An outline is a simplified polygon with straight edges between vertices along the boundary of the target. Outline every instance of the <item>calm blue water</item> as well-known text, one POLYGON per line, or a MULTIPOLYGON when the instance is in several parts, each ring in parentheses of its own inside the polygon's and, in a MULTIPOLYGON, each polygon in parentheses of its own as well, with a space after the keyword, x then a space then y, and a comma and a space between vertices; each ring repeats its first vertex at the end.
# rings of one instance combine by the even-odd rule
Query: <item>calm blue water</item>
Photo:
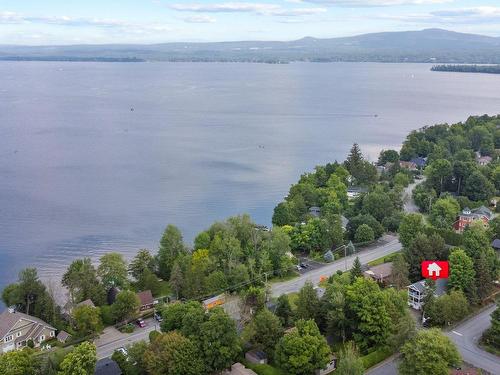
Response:
POLYGON ((26 266, 37 266, 42 276, 58 282, 61 272, 74 258, 88 256, 96 257, 112 249, 131 255, 143 247, 155 250, 163 229, 169 222, 179 225, 188 241, 215 220, 248 211, 258 223, 269 224, 273 208, 300 174, 320 163, 344 158, 352 143, 357 142, 374 158, 381 148, 398 147, 409 130, 438 122, 452 122, 466 119, 468 114, 500 113, 500 75, 489 75, 429 72, 429 65, 399 64, 292 64, 288 65, 165 63, 88 63, 0 62, 0 286, 15 280, 19 270, 26 266))

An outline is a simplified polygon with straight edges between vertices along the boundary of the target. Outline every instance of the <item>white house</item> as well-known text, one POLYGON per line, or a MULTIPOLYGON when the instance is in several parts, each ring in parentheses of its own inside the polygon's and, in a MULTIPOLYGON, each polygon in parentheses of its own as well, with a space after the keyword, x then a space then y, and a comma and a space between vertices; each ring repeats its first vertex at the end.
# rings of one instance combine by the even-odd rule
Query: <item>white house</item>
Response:
MULTIPOLYGON (((425 298, 427 291, 426 284, 426 280, 424 279, 408 286, 408 305, 413 308, 417 310, 421 310, 423 306, 423 302, 425 298)), ((437 279, 435 283, 436 287, 434 294, 437 298, 438 297, 446 293, 448 279, 437 279)))
POLYGON ((40 319, 23 313, 17 312, 11 309, 3 311, 0 315, 0 353, 4 353, 13 350, 22 348, 27 346, 28 341, 32 340, 35 347, 39 347, 42 342, 55 336, 56 329, 40 319))

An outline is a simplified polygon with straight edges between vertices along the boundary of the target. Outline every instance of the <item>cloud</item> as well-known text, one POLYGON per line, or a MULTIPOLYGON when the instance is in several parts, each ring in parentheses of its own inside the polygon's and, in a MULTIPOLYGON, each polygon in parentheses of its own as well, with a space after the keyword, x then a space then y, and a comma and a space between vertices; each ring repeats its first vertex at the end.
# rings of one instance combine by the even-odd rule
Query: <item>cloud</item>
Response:
POLYGON ((279 5, 266 3, 233 2, 226 2, 228 3, 204 4, 199 3, 187 4, 173 4, 169 7, 177 11, 186 12, 209 13, 255 13, 260 15, 273 16, 281 16, 292 17, 313 15, 323 13, 328 9, 319 7, 285 8, 279 5))
POLYGON ((300 2, 306 2, 321 5, 328 6, 351 7, 379 7, 401 5, 428 5, 445 3, 455 1, 453 0, 303 0, 300 2))
POLYGON ((443 10, 433 11, 425 13, 417 13, 398 16, 390 15, 381 15, 382 18, 415 23, 425 23, 448 24, 456 23, 465 24, 484 24, 491 23, 495 24, 500 23, 500 7, 473 7, 471 8, 447 9, 443 10))
POLYGON ((195 15, 184 18, 183 20, 188 23, 215 23, 216 21, 216 19, 215 18, 208 15, 195 15))
POLYGON ((200 4, 202 3, 194 4, 172 4, 169 8, 179 11, 199 12, 210 13, 217 13, 240 12, 247 12, 262 13, 280 9, 281 7, 275 4, 257 3, 235 2, 227 2, 229 3, 209 4, 200 4))
POLYGON ((61 26, 74 27, 94 27, 106 29, 114 29, 134 33, 160 32, 173 30, 169 25, 161 24, 137 24, 118 20, 93 18, 77 18, 66 16, 25 16, 21 14, 12 12, 0 12, 0 24, 40 24, 61 26))

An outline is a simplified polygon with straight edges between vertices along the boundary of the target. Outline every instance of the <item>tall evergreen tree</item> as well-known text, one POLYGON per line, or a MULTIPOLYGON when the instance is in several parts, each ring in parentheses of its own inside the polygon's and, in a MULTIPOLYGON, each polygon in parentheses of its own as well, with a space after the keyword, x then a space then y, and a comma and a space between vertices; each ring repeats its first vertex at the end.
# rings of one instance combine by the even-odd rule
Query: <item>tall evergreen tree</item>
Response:
POLYGON ((353 265, 350 271, 350 279, 352 284, 356 279, 358 277, 362 277, 363 273, 362 272, 362 268, 361 263, 359 259, 359 257, 356 257, 354 261, 353 265))
POLYGON ((477 289, 478 298, 482 299, 486 298, 490 294, 492 287, 492 280, 486 254, 483 251, 480 256, 475 263, 475 274, 476 278, 475 281, 477 289))

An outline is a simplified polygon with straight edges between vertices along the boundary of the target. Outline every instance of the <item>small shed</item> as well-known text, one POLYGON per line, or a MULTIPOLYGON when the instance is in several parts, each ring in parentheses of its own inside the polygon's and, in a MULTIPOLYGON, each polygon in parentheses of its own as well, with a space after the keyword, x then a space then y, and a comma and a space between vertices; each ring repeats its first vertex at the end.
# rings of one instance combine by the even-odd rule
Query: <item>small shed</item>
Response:
POLYGON ((321 214, 321 208, 316 206, 314 206, 309 208, 309 214, 314 217, 319 217, 321 214))
POLYGON ((95 308, 95 306, 92 300, 90 299, 86 299, 88 300, 85 300, 77 304, 76 307, 87 306, 95 308))
POLYGON ((59 342, 64 343, 66 343, 71 336, 70 334, 65 331, 61 331, 57 334, 56 338, 59 342))
POLYGON ((265 352, 264 352, 260 350, 250 350, 252 351, 248 351, 245 355, 245 358, 248 362, 256 364, 267 364, 268 362, 268 358, 265 352))

